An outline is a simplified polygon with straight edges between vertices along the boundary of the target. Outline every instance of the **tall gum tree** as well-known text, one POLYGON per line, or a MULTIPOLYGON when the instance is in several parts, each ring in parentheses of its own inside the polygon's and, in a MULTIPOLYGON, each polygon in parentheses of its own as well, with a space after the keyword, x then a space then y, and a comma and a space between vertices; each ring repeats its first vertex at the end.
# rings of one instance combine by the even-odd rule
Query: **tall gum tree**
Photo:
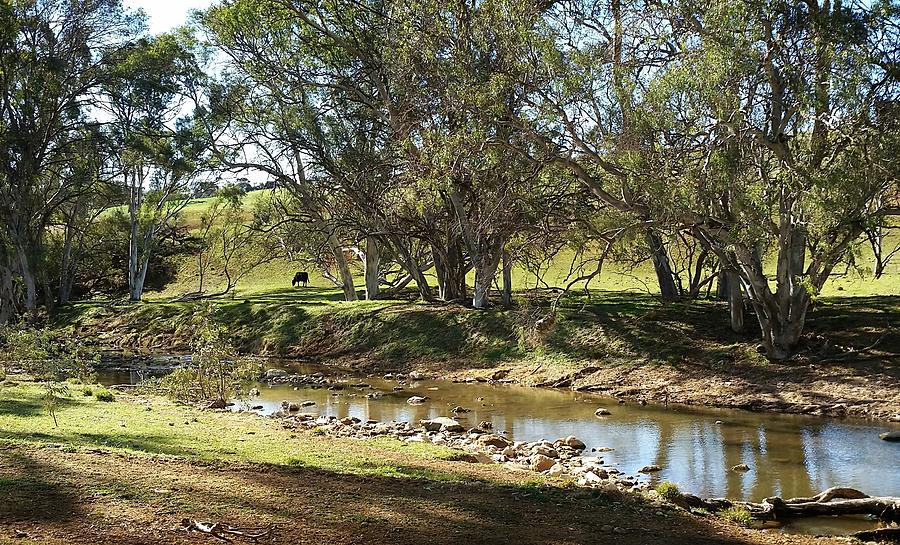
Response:
POLYGON ((28 312, 37 309, 40 290, 52 304, 45 238, 60 208, 72 202, 80 192, 75 188, 82 180, 67 174, 77 147, 84 139, 86 127, 96 123, 89 110, 101 82, 107 74, 106 54, 140 30, 141 19, 125 12, 119 0, 98 0, 87 2, 72 2, 64 0, 36 0, 24 2, 5 2, 0 5, 0 217, 3 227, 0 255, 3 259, 0 315, 9 316, 19 299, 13 286, 20 282, 23 287, 21 303, 28 312))
POLYGON ((639 45, 617 62, 615 43, 620 34, 610 6, 602 2, 566 2, 553 7, 541 34, 529 41, 523 56, 534 64, 530 84, 532 109, 526 111, 524 129, 555 161, 578 177, 598 199, 614 209, 653 224, 689 232, 738 277, 756 312, 766 354, 773 359, 787 359, 799 348, 808 310, 837 264, 844 260, 867 226, 897 211, 898 163, 888 158, 897 151, 897 133, 875 114, 877 104, 895 104, 898 99, 897 9, 886 4, 810 2, 795 3, 772 1, 695 3, 691 2, 616 2, 625 14, 624 39, 639 45), (623 103, 634 110, 632 133, 641 135, 639 144, 623 151, 623 103), (627 103, 617 96, 617 63, 632 67, 629 85, 634 88, 627 103), (769 255, 775 263, 770 277, 769 255))

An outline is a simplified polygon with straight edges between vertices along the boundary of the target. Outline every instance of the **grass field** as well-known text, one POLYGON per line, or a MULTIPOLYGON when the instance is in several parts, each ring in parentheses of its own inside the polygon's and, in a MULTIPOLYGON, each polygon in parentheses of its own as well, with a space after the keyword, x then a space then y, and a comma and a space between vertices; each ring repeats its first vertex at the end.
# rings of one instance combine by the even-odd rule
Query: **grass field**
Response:
MULTIPOLYGON (((872 250, 865 244, 859 244, 856 261, 861 269, 838 269, 823 290, 821 297, 900 295, 900 259, 890 263, 885 275, 876 280, 871 275, 872 250)), ((295 271, 306 270, 310 273, 310 286, 325 289, 335 288, 333 284, 310 265, 278 259, 259 267, 247 275, 235 289, 235 297, 248 297, 275 292, 288 288, 295 271)), ((647 262, 637 265, 609 262, 604 267, 604 272, 590 283, 590 288, 602 291, 621 291, 650 294, 659 293, 652 268, 647 262)), ((196 269, 193 259, 186 257, 180 261, 178 278, 160 291, 146 293, 147 300, 166 300, 196 290, 196 269)), ((551 263, 542 280, 552 287, 565 287, 568 283, 573 254, 564 250, 551 263)), ((201 216, 209 207, 214 198, 192 200, 181 212, 179 222, 191 232, 199 226, 201 216)), ((541 284, 533 274, 517 266, 513 271, 513 285, 517 291, 532 289, 541 284)), ((248 216, 255 203, 269 194, 266 190, 248 193, 245 200, 248 216)), ((364 286, 360 265, 357 261, 354 266, 358 291, 364 286)), ((207 279, 207 288, 212 292, 222 285, 219 278, 207 279)), ((436 283, 433 272, 425 273, 433 287, 436 283)), ((470 289, 474 282, 474 275, 470 272, 468 282, 470 289)), ((774 258, 769 258, 768 265, 774 268, 774 258)), ((583 285, 574 285, 573 289, 582 289, 583 285)), ((886 244, 893 244, 892 238, 886 244)))
POLYGON ((179 530, 183 518, 245 526, 276 525, 275 542, 293 543, 490 544, 516 543, 572 545, 620 543, 624 533, 647 544, 707 544, 838 543, 745 530, 716 517, 702 518, 641 496, 571 490, 565 482, 526 472, 512 472, 499 465, 457 462, 460 452, 432 445, 404 443, 393 439, 352 440, 283 428, 271 419, 241 414, 195 410, 151 395, 118 393, 116 401, 103 403, 73 394, 58 409, 59 427, 55 427, 43 408, 41 386, 19 375, 0 384, 0 544, 182 544, 213 543, 213 539, 179 530))

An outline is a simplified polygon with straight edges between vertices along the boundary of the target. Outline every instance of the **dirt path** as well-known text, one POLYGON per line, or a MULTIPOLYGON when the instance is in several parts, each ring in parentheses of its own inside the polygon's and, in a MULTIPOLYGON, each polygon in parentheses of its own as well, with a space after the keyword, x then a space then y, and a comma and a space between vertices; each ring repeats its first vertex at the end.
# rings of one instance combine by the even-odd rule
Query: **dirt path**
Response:
POLYGON ((123 454, 100 451, 15 446, 0 450, 0 543, 97 544, 191 544, 218 543, 214 539, 178 530, 179 523, 184 517, 243 525, 279 524, 277 543, 406 544, 410 545, 534 543, 539 544, 611 544, 618 543, 675 544, 838 544, 847 540, 814 538, 742 529, 715 519, 689 516, 667 508, 606 498, 593 494, 574 495, 557 491, 475 484, 453 484, 411 479, 361 477, 307 469, 242 464, 202 463, 181 458, 123 454))

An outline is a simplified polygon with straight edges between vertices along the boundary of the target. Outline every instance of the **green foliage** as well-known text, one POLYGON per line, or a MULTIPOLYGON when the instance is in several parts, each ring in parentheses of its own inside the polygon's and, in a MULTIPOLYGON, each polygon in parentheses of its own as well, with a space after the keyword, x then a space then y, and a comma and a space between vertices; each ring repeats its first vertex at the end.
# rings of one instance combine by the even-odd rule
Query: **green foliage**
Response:
POLYGON ((97 401, 104 402, 113 402, 115 399, 114 393, 105 388, 101 388, 94 391, 94 397, 97 401))
POLYGON ((682 494, 677 485, 674 483, 668 481, 664 481, 658 485, 657 485, 655 489, 660 498, 670 502, 676 501, 681 498, 682 494))
POLYGON ((69 378, 81 381, 90 376, 92 365, 99 360, 99 355, 85 348, 80 341, 73 336, 55 336, 49 329, 24 329, 5 328, 0 333, 3 349, 5 366, 15 365, 42 382, 44 390, 44 406, 57 425, 56 410, 62 398, 68 395, 69 378))
POLYGON ((745 508, 737 506, 732 506, 717 513, 719 517, 737 524, 743 527, 748 528, 752 526, 753 518, 750 512, 745 508))
POLYGON ((82 392, 83 396, 87 397, 91 397, 94 395, 94 391, 92 386, 85 386, 82 388, 82 392))
POLYGON ((215 320, 216 307, 210 304, 206 309, 204 318, 194 337, 191 363, 175 370, 161 380, 159 386, 168 396, 183 402, 194 402, 204 400, 225 401, 246 390, 240 386, 258 378, 262 369, 261 364, 239 358, 231 341, 232 336, 224 325, 215 320))

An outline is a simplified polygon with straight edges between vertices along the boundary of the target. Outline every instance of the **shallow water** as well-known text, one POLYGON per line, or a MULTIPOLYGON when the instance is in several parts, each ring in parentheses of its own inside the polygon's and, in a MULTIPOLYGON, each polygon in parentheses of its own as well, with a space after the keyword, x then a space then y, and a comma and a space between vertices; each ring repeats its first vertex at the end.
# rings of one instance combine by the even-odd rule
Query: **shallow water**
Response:
MULTIPOLYGON (((492 422, 494 431, 506 433, 512 439, 530 441, 576 435, 591 449, 613 449, 599 454, 607 464, 631 475, 644 465, 658 464, 663 470, 644 479, 676 482, 681 490, 701 496, 759 501, 768 496, 796 497, 812 495, 832 486, 854 487, 873 495, 900 495, 900 444, 881 441, 878 434, 900 427, 894 424, 675 406, 643 406, 630 402, 620 406, 616 400, 594 394, 481 383, 464 384, 438 380, 427 380, 403 384, 380 377, 344 377, 346 384, 366 383, 371 387, 348 387, 342 391, 280 385, 258 385, 261 395, 247 404, 237 403, 235 410, 263 405, 257 412, 268 414, 279 409, 282 401, 315 401, 316 405, 302 408, 304 412, 381 421, 414 421, 441 416, 453 416, 469 427, 484 421, 492 422), (430 397, 423 405, 409 405, 406 400, 413 395, 430 397), (598 407, 606 407, 613 414, 600 418, 593 414, 598 407), (454 416, 449 410, 459 405, 472 411, 454 416), (732 466, 745 463, 751 470, 744 472, 731 471, 732 466), (383 392, 384 397, 366 398, 366 393, 383 392), (392 390, 399 385, 403 391, 392 390)), ((843 533, 873 526, 865 520, 814 519, 791 524, 786 530, 808 533, 843 533)), ((134 374, 102 377, 105 382, 136 382, 134 374)), ((293 372, 310 373, 319 369, 293 366, 293 372)))

